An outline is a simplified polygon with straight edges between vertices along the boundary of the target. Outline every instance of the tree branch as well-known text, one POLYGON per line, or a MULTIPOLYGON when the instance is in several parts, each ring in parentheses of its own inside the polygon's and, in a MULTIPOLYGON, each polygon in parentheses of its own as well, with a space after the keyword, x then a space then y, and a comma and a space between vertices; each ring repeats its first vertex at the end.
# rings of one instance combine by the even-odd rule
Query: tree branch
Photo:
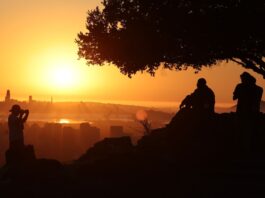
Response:
POLYGON ((243 57, 237 59, 240 59, 238 60, 235 58, 231 58, 232 61, 243 66, 244 67, 248 69, 252 69, 253 71, 262 75, 265 80, 265 68, 263 67, 264 66, 259 64, 255 61, 253 61, 249 59, 245 58, 241 58, 243 57), (255 62, 258 64, 253 63, 255 62))

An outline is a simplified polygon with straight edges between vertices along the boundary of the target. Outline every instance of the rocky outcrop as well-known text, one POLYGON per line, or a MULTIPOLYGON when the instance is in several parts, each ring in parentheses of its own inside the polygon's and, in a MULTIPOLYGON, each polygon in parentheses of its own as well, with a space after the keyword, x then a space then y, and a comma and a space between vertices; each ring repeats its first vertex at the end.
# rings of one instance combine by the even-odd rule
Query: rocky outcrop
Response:
POLYGON ((0 195, 11 195, 13 188, 20 188, 19 194, 24 194, 42 195, 46 197, 56 195, 56 197, 81 197, 85 196, 98 197, 234 197, 241 197, 245 196, 252 197, 264 197, 265 193, 264 186, 265 161, 263 157, 265 153, 265 115, 261 114, 247 119, 238 117, 235 113, 203 115, 199 112, 185 110, 177 113, 170 123, 164 128, 153 130, 151 134, 143 137, 136 146, 133 146, 129 137, 109 138, 97 143, 77 160, 70 164, 62 165, 58 162, 53 160, 29 160, 28 163, 20 164, 17 169, 7 169, 8 175, 11 179, 11 183, 0 184, 0 195))
POLYGON ((31 162, 35 160, 36 160, 34 148, 32 145, 28 145, 19 150, 15 150, 9 149, 6 151, 6 161, 7 165, 21 164, 22 163, 31 162))
POLYGON ((84 154, 84 155, 80 157, 79 162, 93 162, 119 156, 129 155, 133 152, 134 148, 131 141, 130 137, 119 137, 117 138, 106 138, 103 140, 97 143, 84 154))

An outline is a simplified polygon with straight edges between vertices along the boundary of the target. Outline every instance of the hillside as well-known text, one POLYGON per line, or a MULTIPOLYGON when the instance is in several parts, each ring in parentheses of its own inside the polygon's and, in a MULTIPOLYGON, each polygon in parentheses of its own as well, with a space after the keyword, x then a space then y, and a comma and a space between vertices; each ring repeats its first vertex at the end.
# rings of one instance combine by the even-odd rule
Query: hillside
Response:
POLYGON ((1 195, 7 197, 21 195, 46 197, 50 196, 63 197, 81 197, 87 195, 94 197, 247 197, 261 197, 265 195, 264 183, 265 162, 263 158, 265 151, 265 138, 264 134, 265 128, 265 114, 260 114, 257 118, 239 119, 234 113, 218 114, 209 116, 188 111, 179 111, 167 127, 155 130, 149 135, 143 137, 134 147, 128 137, 116 138, 108 138, 96 144, 73 163, 64 165, 52 160, 28 160, 7 169, 3 168, 1 172, 6 177, 1 177, 0 188, 1 195), (14 187, 21 190, 13 191, 14 187))

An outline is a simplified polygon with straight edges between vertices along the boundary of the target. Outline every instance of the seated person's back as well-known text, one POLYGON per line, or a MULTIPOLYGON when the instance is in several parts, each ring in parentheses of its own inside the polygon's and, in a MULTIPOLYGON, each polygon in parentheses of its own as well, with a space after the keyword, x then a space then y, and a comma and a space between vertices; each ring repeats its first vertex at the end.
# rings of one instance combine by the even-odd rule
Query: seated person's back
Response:
POLYGON ((215 98, 214 92, 206 85, 206 81, 204 78, 200 78, 197 83, 197 89, 190 95, 185 98, 182 102, 180 106, 180 108, 183 108, 184 106, 187 108, 192 108, 193 110, 207 112, 212 113, 214 112, 215 98))

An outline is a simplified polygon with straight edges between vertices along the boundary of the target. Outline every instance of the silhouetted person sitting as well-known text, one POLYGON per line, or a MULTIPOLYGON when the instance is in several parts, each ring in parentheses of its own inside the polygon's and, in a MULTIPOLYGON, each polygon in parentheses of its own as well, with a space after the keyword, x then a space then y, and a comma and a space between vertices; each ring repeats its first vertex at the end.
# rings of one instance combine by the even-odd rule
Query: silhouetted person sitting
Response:
POLYGON ((236 111, 238 115, 244 116, 248 116, 257 115, 260 111, 260 105, 263 92, 262 88, 256 85, 256 79, 248 73, 246 72, 245 72, 240 75, 241 79, 241 83, 237 85, 234 91, 233 96, 233 100, 238 100, 237 104, 237 108, 236 111))
POLYGON ((203 113, 214 113, 215 97, 214 92, 206 85, 206 81, 204 78, 200 78, 197 82, 197 88, 192 94, 187 96, 182 102, 180 106, 180 109, 186 108, 190 109, 203 113))
POLYGON ((24 149, 24 133, 23 135, 24 124, 27 120, 29 114, 29 110, 22 110, 19 105, 13 105, 10 111, 11 113, 8 118, 9 134, 9 140, 10 150, 15 151, 20 151, 24 149))

